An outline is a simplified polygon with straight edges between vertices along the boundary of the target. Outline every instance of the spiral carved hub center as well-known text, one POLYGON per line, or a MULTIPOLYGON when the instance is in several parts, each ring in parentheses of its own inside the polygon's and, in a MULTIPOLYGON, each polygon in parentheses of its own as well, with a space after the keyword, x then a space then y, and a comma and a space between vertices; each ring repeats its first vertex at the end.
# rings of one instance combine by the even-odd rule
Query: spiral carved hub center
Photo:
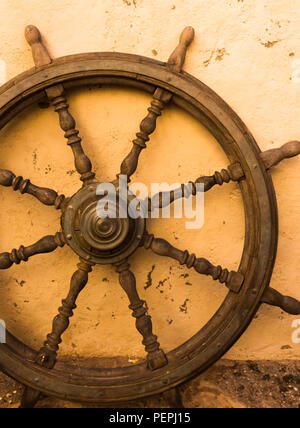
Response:
POLYGON ((141 218, 133 219, 129 217, 119 218, 119 204, 128 204, 134 196, 129 196, 127 201, 120 200, 117 195, 116 204, 110 204, 110 208, 107 212, 107 217, 99 216, 98 206, 101 196, 97 196, 96 192, 98 184, 94 183, 78 191, 70 200, 62 220, 63 231, 71 248, 81 257, 91 262, 100 264, 117 263, 126 258, 136 250, 140 243, 145 230, 145 220, 141 218))
POLYGON ((101 250, 112 250, 121 245, 128 235, 130 231, 130 222, 128 218, 123 219, 117 218, 100 218, 97 213, 97 202, 94 202, 87 206, 87 207, 82 214, 80 220, 80 229, 83 237, 93 248, 101 250))

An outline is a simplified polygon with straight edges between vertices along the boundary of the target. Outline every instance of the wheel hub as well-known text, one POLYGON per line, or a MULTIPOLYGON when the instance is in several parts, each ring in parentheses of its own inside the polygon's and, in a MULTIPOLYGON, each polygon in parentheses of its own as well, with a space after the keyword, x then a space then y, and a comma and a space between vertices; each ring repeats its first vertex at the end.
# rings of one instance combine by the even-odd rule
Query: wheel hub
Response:
POLYGON ((134 197, 128 194, 128 200, 121 199, 118 192, 114 202, 110 201, 105 211, 107 217, 99 216, 99 202, 103 197, 96 194, 97 187, 101 183, 94 183, 86 187, 84 187, 71 198, 62 217, 62 224, 63 232, 70 246, 80 257, 93 263, 99 264, 118 263, 125 259, 136 250, 140 243, 145 230, 145 219, 141 218, 133 219, 128 216, 120 215, 120 208, 122 205, 122 212, 128 213, 127 207, 134 197))

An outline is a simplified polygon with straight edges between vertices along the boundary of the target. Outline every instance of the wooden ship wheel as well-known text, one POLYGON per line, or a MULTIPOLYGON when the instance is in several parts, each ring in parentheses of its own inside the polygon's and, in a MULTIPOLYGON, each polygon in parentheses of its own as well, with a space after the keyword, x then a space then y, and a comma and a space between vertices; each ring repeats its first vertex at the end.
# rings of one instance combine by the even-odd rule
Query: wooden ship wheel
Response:
MULTIPOLYGON (((43 204, 54 207, 61 212, 61 229, 54 235, 46 236, 34 244, 0 254, 0 269, 9 269, 12 265, 27 261, 36 254, 53 252, 58 247, 69 246, 79 257, 78 267, 71 279, 69 292, 53 321, 52 329, 39 350, 32 350, 8 332, 6 343, 0 345, 0 368, 25 386, 21 407, 33 407, 42 394, 81 402, 118 403, 174 390, 176 386, 205 370, 222 356, 236 341, 246 329, 262 303, 277 306, 291 314, 300 315, 300 301, 284 296, 269 286, 276 255, 278 232, 277 206, 270 169, 284 159, 300 154, 300 142, 294 140, 277 149, 261 152, 253 137, 241 120, 223 100, 204 84, 182 70, 187 49, 194 37, 194 30, 190 27, 184 28, 179 44, 166 63, 135 55, 115 53, 93 53, 74 55, 52 60, 42 42, 39 30, 33 26, 27 26, 25 36, 32 49, 35 68, 18 76, 0 88, 0 129, 28 106, 47 102, 53 105, 68 144, 74 155, 75 168, 80 177, 81 183, 75 195, 66 197, 51 189, 39 187, 7 170, 0 169, 0 184, 33 196, 43 204), (96 207, 99 198, 95 190, 101 182, 101 176, 96 177, 90 160, 85 153, 74 119, 69 111, 66 91, 80 85, 114 84, 138 88, 154 95, 146 117, 142 121, 130 152, 121 165, 119 173, 130 178, 137 169, 139 157, 155 128, 157 120, 169 103, 173 103, 186 111, 199 121, 217 140, 229 159, 229 166, 211 176, 202 176, 191 182, 189 187, 183 183, 180 190, 170 192, 171 204, 176 198, 185 196, 188 188, 194 196, 198 190, 197 183, 203 184, 205 193, 214 186, 234 182, 238 182, 243 199, 246 220, 244 248, 238 271, 229 271, 193 254, 174 247, 161 237, 155 237, 147 232, 147 224, 152 219, 134 218, 99 219, 96 207), (121 285, 128 297, 132 314, 136 321, 136 329, 142 337, 146 357, 142 363, 128 367, 104 368, 78 367, 57 359, 59 346, 75 309, 78 295, 88 283, 88 275, 96 264, 114 264, 121 285), (171 352, 165 353, 158 340, 159 332, 148 314, 146 302, 140 299, 134 273, 130 270, 129 257, 142 246, 160 256, 174 259, 189 269, 193 269, 200 275, 208 275, 228 288, 227 297, 216 313, 198 333, 171 352)), ((164 196, 161 192, 157 197, 148 200, 149 206, 163 207, 164 196)), ((117 179, 112 184, 118 192, 117 179)))

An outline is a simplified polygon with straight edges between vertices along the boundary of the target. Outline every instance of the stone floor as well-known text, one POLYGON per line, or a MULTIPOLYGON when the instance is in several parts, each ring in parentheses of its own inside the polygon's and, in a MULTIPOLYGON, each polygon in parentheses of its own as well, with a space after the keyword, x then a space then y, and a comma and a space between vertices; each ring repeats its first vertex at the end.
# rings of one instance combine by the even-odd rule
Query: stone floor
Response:
MULTIPOLYGON (((193 380, 180 387, 180 392, 184 406, 191 408, 300 408, 300 361, 237 361, 221 360, 207 371, 193 380)), ((0 373, 0 408, 19 408, 22 391, 22 386, 4 375, 0 373)), ((121 407, 138 408, 165 408, 170 407, 168 400, 164 395, 125 404, 121 407)), ((88 406, 51 398, 43 398, 36 407, 43 408, 71 408, 100 407, 90 405, 88 406)))

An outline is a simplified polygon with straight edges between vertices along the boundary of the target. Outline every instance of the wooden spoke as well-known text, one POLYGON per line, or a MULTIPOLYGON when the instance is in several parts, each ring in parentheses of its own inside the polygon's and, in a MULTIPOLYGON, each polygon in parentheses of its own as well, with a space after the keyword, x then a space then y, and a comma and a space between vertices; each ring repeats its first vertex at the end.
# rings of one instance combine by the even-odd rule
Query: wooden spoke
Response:
POLYGON ((73 310, 76 309, 76 301, 80 293, 84 288, 88 281, 88 273, 92 271, 92 265, 82 260, 78 265, 78 270, 73 275, 71 281, 69 293, 66 299, 62 301, 62 306, 58 310, 58 315, 53 319, 52 332, 47 336, 47 340, 45 341, 43 346, 40 350, 36 359, 36 362, 40 365, 49 369, 51 369, 55 366, 59 345, 62 341, 61 337, 70 325, 70 319, 73 315, 73 310))
POLYGON ((46 90, 49 99, 52 103, 59 116, 60 126, 65 133, 64 137, 68 140, 68 144, 71 148, 73 152, 76 170, 81 176, 81 180, 85 185, 90 183, 94 179, 95 175, 92 171, 92 165, 90 160, 85 153, 81 144, 82 139, 78 136, 79 132, 76 128, 76 124, 75 120, 68 110, 69 106, 66 99, 63 85, 57 85, 46 90))
POLYGON ((240 180, 244 177, 244 173, 239 162, 228 166, 228 170, 224 169, 220 172, 216 171, 213 176, 204 176, 200 177, 193 182, 189 182, 189 185, 183 184, 179 188, 169 192, 161 192, 157 194, 150 198, 146 201, 149 211, 156 208, 162 208, 168 205, 178 199, 183 198, 188 198, 192 195, 196 195, 198 187, 195 185, 199 184, 203 184, 204 188, 204 192, 206 192, 216 185, 220 186, 231 181, 236 182, 240 180))
MULTIPOLYGON (((63 84, 59 84, 44 90, 59 116, 60 126, 65 133, 65 137, 68 141, 68 144, 72 149, 74 157, 76 170, 81 175, 81 179, 85 185, 90 183, 94 179, 95 175, 92 171, 92 165, 86 154, 85 154, 81 144, 82 139, 78 136, 79 132, 76 128, 76 123, 68 109, 69 106, 66 99, 63 84)), ((52 62, 51 58, 42 42, 39 30, 33 26, 27 26, 25 32, 25 36, 27 41, 31 47, 34 61, 37 67, 49 64, 52 62)))
POLYGON ((261 302, 273 306, 281 308, 284 311, 292 315, 300 315, 300 301, 288 296, 284 296, 280 293, 272 288, 268 287, 265 292, 262 298, 261 302))
POLYGON ((20 246, 19 250, 13 249, 11 253, 5 252, 0 254, 0 269, 6 269, 10 268, 14 264, 20 264, 21 261, 28 261, 29 257, 39 254, 52 252, 59 247, 63 247, 65 244, 65 239, 63 233, 59 232, 55 235, 46 236, 34 244, 28 247, 20 246))
POLYGON ((55 206, 56 209, 61 209, 65 200, 65 195, 58 195, 54 190, 46 188, 39 187, 32 184, 28 179, 24 180, 23 177, 19 176, 17 177, 13 172, 6 170, 0 169, 0 185, 8 187, 12 187, 15 191, 19 190, 22 194, 26 193, 31 195, 38 199, 42 203, 49 206, 55 206))
MULTIPOLYGON (((169 92, 160 88, 157 88, 154 93, 151 105, 148 110, 148 115, 143 120, 140 125, 140 130, 136 135, 136 139, 134 139, 132 148, 130 152, 121 164, 120 173, 122 175, 126 175, 129 183, 130 182, 130 178, 136 170, 138 165, 138 161, 141 151, 147 147, 146 144, 149 140, 149 136, 154 132, 156 128, 157 118, 161 115, 164 108, 170 101, 173 95, 169 92)), ((179 73, 183 66, 185 59, 188 46, 189 46, 194 38, 194 31, 192 27, 186 27, 181 35, 179 44, 168 60, 167 67, 172 71, 179 73)))
POLYGON ((138 294, 136 286, 136 280, 134 275, 130 270, 130 265, 126 262, 121 263, 123 264, 117 266, 117 271, 119 274, 119 280, 122 287, 128 296, 130 303, 129 307, 132 311, 133 318, 136 318, 136 328, 143 337, 143 344, 148 355, 147 356, 148 366, 150 370, 155 370, 164 366, 168 363, 167 358, 163 351, 160 349, 160 345, 157 340, 157 336, 153 334, 151 317, 147 313, 147 309, 145 306, 145 302, 141 300, 138 294))
POLYGON ((138 165, 138 161, 141 151, 147 147, 146 144, 150 139, 149 136, 155 131, 156 127, 157 118, 162 114, 162 111, 167 103, 171 100, 172 94, 159 88, 157 88, 153 96, 153 99, 151 103, 151 106, 148 110, 148 114, 143 120, 140 125, 140 131, 136 135, 137 138, 133 140, 133 144, 132 148, 130 152, 121 164, 120 175, 126 175, 128 179, 128 182, 130 182, 130 178, 136 170, 138 165))
POLYGON ((157 239, 152 235, 146 234, 144 238, 144 245, 146 249, 150 249, 155 253, 161 256, 164 256, 172 258, 178 261, 181 265, 185 265, 189 268, 194 268, 198 273, 211 276, 214 280, 218 280, 223 284, 224 282, 231 291, 238 293, 243 285, 244 277, 240 272, 231 271, 230 273, 227 269, 224 269, 220 266, 214 266, 207 260, 203 258, 198 258, 193 254, 189 254, 188 250, 182 251, 174 247, 168 242, 162 239, 157 239))

